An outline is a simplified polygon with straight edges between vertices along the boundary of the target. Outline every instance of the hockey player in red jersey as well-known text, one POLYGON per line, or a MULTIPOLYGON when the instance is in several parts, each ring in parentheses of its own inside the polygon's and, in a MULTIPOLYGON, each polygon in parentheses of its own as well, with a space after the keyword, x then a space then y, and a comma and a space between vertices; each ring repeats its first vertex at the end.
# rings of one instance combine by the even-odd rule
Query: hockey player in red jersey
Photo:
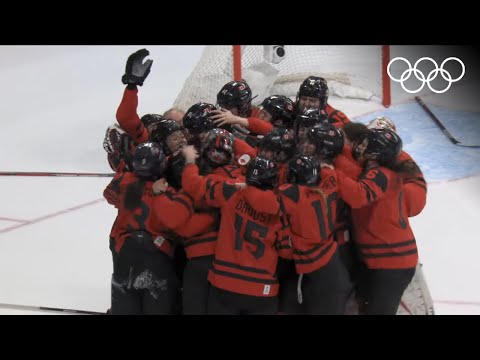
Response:
POLYGON ((360 258, 365 266, 362 272, 358 289, 361 296, 365 301, 365 314, 395 314, 404 291, 413 277, 418 260, 418 255, 415 238, 409 224, 402 184, 402 176, 393 170, 396 163, 402 147, 402 142, 399 136, 393 131, 384 129, 371 129, 365 139, 353 149, 357 159, 364 170, 357 181, 348 177, 342 171, 337 169, 338 186, 340 197, 352 207, 352 220, 356 244, 360 258))
POLYGON ((341 131, 333 125, 327 122, 319 122, 309 129, 306 135, 306 140, 300 145, 299 154, 303 156, 316 156, 317 161, 332 160, 343 151, 344 145, 344 137, 341 131))
MULTIPOLYGON (((336 127, 334 125, 327 122, 323 122, 316 125, 307 132, 307 139, 302 145, 300 149, 300 155, 307 156, 314 156, 319 163, 332 163, 337 156, 342 153, 345 144, 343 133, 336 127)), ((338 211, 336 225, 335 238, 341 250, 340 252, 343 259, 345 250, 343 246, 349 240, 349 236, 345 233, 347 232, 350 224, 350 220, 348 214, 348 209, 345 209, 345 203, 340 199, 337 207, 338 211)))
POLYGON ((286 176, 287 162, 295 155, 296 149, 296 144, 293 132, 292 130, 285 128, 276 128, 261 139, 258 144, 258 155, 268 159, 273 160, 278 164, 279 176, 279 185, 286 183, 286 176))
POLYGON ((289 161, 287 176, 288 184, 280 186, 279 190, 290 223, 293 251, 293 257, 297 272, 301 277, 299 289, 299 295, 304 313, 309 314, 340 315, 344 313, 346 300, 351 287, 348 273, 339 256, 335 239, 335 230, 337 203, 338 198, 336 178, 334 174, 323 176, 319 162, 313 157, 297 156, 289 161))
MULTIPOLYGON (((183 122, 185 127, 188 131, 190 136, 189 143, 196 146, 197 149, 200 149, 207 136, 209 131, 220 126, 217 126, 213 121, 214 115, 217 108, 212 104, 200 102, 191 106, 187 111, 184 117, 183 122)), ((236 137, 234 139, 234 144, 235 164, 245 166, 249 160, 255 158, 256 150, 243 140, 236 137)))
MULTIPOLYGON (((230 81, 221 88, 217 95, 217 104, 219 109, 214 112, 213 121, 220 127, 224 127, 237 137, 247 142, 250 146, 255 147, 258 140, 257 134, 248 130, 244 127, 237 124, 241 118, 242 124, 249 119, 254 117, 259 109, 252 105, 252 100, 256 97, 252 97, 252 90, 246 81, 242 80, 240 81, 230 81)), ((262 122, 263 120, 257 118, 256 122, 262 122)))
POLYGON ((106 198, 119 210, 111 235, 111 245, 114 267, 112 279, 112 314, 169 314, 174 312, 176 292, 176 278, 172 258, 173 244, 160 234, 165 231, 172 230, 184 224, 192 215, 192 207, 188 197, 179 195, 170 198, 166 195, 156 195, 152 186, 163 174, 166 165, 165 156, 159 145, 154 143, 143 143, 136 148, 132 161, 134 172, 119 172, 105 190, 106 198), (108 192, 114 192, 118 195, 112 200, 108 192))
POLYGON ((192 158, 194 154, 193 148, 184 149, 188 164, 184 171, 185 187, 189 181, 197 187, 204 186, 203 191, 207 205, 221 208, 222 215, 220 228, 215 251, 215 258, 207 280, 212 284, 210 288, 208 310, 209 314, 276 314, 278 306, 278 283, 276 272, 278 253, 276 247, 279 231, 282 227, 279 204, 277 195, 272 191, 277 182, 278 172, 274 162, 261 158, 255 158, 248 165, 245 187, 237 187, 233 182, 205 180, 200 177, 192 158))
MULTIPOLYGON (((158 122, 164 121, 176 123, 177 127, 175 131, 170 131, 171 138, 167 141, 167 136, 165 136, 164 143, 168 142, 166 152, 167 155, 174 153, 182 144, 186 144, 186 140, 182 126, 173 120, 164 120, 163 116, 158 114, 147 114, 140 118, 137 112, 138 104, 138 86, 143 86, 144 81, 149 75, 153 60, 147 60, 143 63, 144 59, 150 54, 147 49, 142 49, 129 56, 126 66, 125 73, 122 77, 122 81, 126 86, 122 100, 117 110, 116 117, 118 122, 121 127, 132 139, 134 143, 132 149, 139 143, 147 141, 158 141, 150 136, 158 122)), ((168 127, 172 128, 172 125, 168 127)))
POLYGON ((166 165, 165 157, 161 148, 156 142, 141 143, 136 149, 132 161, 133 172, 119 172, 103 192, 107 201, 118 209, 118 215, 111 232, 111 246, 114 262, 114 268, 119 271, 114 273, 114 281, 112 291, 115 290, 115 299, 116 305, 112 307, 113 314, 122 313, 145 313, 166 312, 167 305, 166 300, 171 301, 176 283, 175 274, 171 276, 169 263, 173 265, 172 257, 177 236, 191 237, 206 231, 216 219, 209 214, 193 214, 193 205, 189 196, 176 192, 167 185, 163 177, 166 165), (157 294, 156 283, 152 276, 160 276, 158 272, 165 272, 171 284, 165 284, 161 290, 168 292, 165 296, 157 294), (163 299, 158 308, 149 308, 156 305, 147 295, 136 290, 146 289, 157 299, 163 299), (135 305, 135 298, 139 299, 143 296, 145 300, 140 310, 135 305), (139 277, 146 275, 151 277, 145 284, 139 277), (155 247, 168 257, 156 255, 155 247), (145 259, 142 265, 142 255, 145 259))
MULTIPOLYGON (((233 135, 223 129, 216 128, 209 132, 200 149, 200 156, 196 161, 197 165, 186 168, 183 175, 182 185, 185 192, 190 193, 196 205, 196 211, 206 211, 216 213, 220 220, 220 213, 219 209, 207 207, 204 200, 204 193, 199 189, 204 189, 206 181, 232 179, 237 179, 242 182, 244 181, 242 173, 239 167, 233 164, 234 155, 233 151, 234 143, 233 135), (201 181, 201 184, 190 180, 192 176, 196 179, 201 181)), ((219 221, 215 228, 208 232, 184 239, 184 244, 188 260, 184 273, 183 312, 188 315, 199 315, 207 313, 208 293, 210 286, 208 282, 208 272, 212 266, 218 232, 219 221)), ((186 161, 190 162, 195 161, 196 151, 190 146, 181 151, 186 155, 186 161)))
POLYGON ((122 77, 122 83, 127 85, 121 102, 117 110, 116 118, 119 124, 124 131, 131 136, 136 144, 147 141, 148 139, 148 131, 146 127, 141 121, 137 113, 138 101, 138 91, 137 86, 142 86, 150 71, 154 60, 146 60, 144 64, 143 61, 149 54, 148 50, 141 49, 129 56, 126 65, 125 73, 122 77))
MULTIPOLYGON (((234 154, 234 136, 224 129, 217 128, 209 131, 200 148, 200 156, 196 161, 197 165, 186 168, 183 175, 182 184, 183 190, 191 195, 195 204, 196 212, 205 212, 215 214, 220 219, 220 209, 207 207, 204 200, 204 193, 200 190, 205 188, 206 181, 217 181, 229 179, 245 182, 240 168, 233 164, 234 154), (201 183, 190 180, 192 176, 201 183)), ((209 283, 207 277, 212 264, 218 232, 219 221, 209 231, 190 237, 185 237, 183 242, 188 260, 184 271, 183 282, 183 313, 189 315, 199 315, 207 313, 209 283)), ((196 153, 193 147, 187 147, 181 152, 186 154, 187 162, 195 161, 196 153)))
POLYGON ((239 125, 247 129, 254 134, 261 135, 265 135, 272 131, 275 128, 283 127, 286 128, 291 128, 293 124, 294 112, 294 102, 289 98, 282 95, 273 95, 264 99, 258 108, 254 109, 250 117, 243 117, 235 115, 231 113, 225 112, 216 115, 215 119, 215 123, 221 126, 225 124, 239 125))
MULTIPOLYGON (((427 184, 420 168, 408 153, 402 150, 399 156, 395 169, 403 175, 403 186, 408 216, 411 217, 418 215, 424 208, 426 204, 427 190, 427 184)), ((389 118, 382 116, 371 120, 366 125, 368 129, 389 129, 396 132, 396 124, 389 118)))
POLYGON ((328 117, 328 121, 337 127, 341 127, 350 121, 348 117, 342 112, 333 108, 332 106, 328 104, 329 90, 327 82, 324 78, 315 76, 310 76, 304 80, 300 86, 297 96, 295 107, 297 115, 303 113, 306 108, 313 108, 325 111, 328 117))
POLYGON ((303 113, 296 116, 293 124, 293 128, 295 139, 297 144, 297 148, 299 151, 302 145, 308 138, 308 132, 315 126, 327 121, 327 116, 325 112, 314 108, 306 108, 303 113))

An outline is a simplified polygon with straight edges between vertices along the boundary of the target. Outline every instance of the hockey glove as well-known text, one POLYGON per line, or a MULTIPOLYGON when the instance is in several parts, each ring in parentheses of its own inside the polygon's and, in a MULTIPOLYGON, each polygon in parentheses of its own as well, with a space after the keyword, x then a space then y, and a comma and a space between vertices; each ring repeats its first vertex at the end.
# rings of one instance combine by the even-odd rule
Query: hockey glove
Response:
POLYGON ((127 61, 125 73, 122 77, 122 83, 126 85, 135 85, 142 86, 144 81, 150 72, 153 60, 148 60, 143 63, 144 58, 149 55, 149 51, 145 49, 142 49, 130 55, 127 61))

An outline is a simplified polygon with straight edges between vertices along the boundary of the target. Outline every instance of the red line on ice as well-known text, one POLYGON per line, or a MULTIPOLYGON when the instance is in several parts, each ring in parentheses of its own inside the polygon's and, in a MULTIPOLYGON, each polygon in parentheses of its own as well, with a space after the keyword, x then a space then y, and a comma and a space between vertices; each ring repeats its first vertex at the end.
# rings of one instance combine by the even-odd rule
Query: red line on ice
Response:
POLYGON ((23 223, 28 222, 28 220, 24 220, 16 219, 5 217, 0 217, 0 220, 7 221, 16 222, 23 223))
POLYGON ((106 200, 102 198, 96 200, 65 209, 49 214, 43 216, 29 221, 25 221, 20 224, 14 225, 0 230, 0 234, 8 232, 25 226, 35 224, 45 220, 65 214, 74 211, 102 202, 106 200))
POLYGON ((434 300, 434 303, 438 303, 456 305, 463 305, 476 306, 480 306, 480 302, 470 301, 465 301, 443 300, 434 300))

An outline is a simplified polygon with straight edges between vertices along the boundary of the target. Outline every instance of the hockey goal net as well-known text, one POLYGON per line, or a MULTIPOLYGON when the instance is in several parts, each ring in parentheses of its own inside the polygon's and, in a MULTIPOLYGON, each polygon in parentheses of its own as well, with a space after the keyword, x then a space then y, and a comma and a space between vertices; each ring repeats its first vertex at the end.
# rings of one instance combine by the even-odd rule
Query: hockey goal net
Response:
POLYGON ((271 54, 273 45, 227 45, 223 46, 206 46, 200 60, 186 81, 173 106, 185 110, 195 103, 201 101, 215 103, 217 94, 223 85, 232 80, 245 79, 251 87, 254 95, 258 95, 252 104, 258 104, 267 96, 277 94, 287 95, 294 99, 302 81, 310 75, 323 76, 328 82, 331 95, 351 98, 372 99, 381 102, 386 106, 390 106, 390 84, 386 69, 389 59, 389 49, 388 45, 370 46, 306 46, 284 45, 284 56, 272 59, 271 54))

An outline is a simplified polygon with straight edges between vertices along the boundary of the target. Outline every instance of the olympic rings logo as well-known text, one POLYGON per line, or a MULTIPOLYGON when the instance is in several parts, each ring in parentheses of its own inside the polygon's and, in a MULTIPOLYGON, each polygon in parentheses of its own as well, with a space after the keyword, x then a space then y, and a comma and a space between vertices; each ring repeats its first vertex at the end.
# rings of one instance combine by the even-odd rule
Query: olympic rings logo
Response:
POLYGON ((439 67, 435 60, 429 57, 423 57, 416 61, 412 68, 411 64, 406 58, 400 57, 396 57, 390 61, 387 67, 387 73, 392 81, 399 82, 404 90, 409 93, 414 94, 420 92, 427 83, 430 90, 438 94, 444 93, 449 90, 452 84, 462 79, 465 73, 465 65, 459 58, 453 57, 446 58, 439 67), (443 68, 446 63, 451 60, 455 60, 461 65, 462 69, 461 75, 455 79, 452 79, 451 74, 443 68), (398 60, 403 61, 408 65, 408 69, 404 71, 399 79, 393 77, 390 71, 391 65, 398 60), (436 79, 439 73, 448 83, 447 87, 442 90, 433 89, 430 83, 432 80, 436 79), (422 82, 421 86, 415 90, 410 90, 405 87, 404 82, 409 79, 412 73, 413 73, 418 80, 422 82), (417 69, 418 64, 425 60, 432 62, 436 68, 430 71, 427 77, 421 71, 417 69))

